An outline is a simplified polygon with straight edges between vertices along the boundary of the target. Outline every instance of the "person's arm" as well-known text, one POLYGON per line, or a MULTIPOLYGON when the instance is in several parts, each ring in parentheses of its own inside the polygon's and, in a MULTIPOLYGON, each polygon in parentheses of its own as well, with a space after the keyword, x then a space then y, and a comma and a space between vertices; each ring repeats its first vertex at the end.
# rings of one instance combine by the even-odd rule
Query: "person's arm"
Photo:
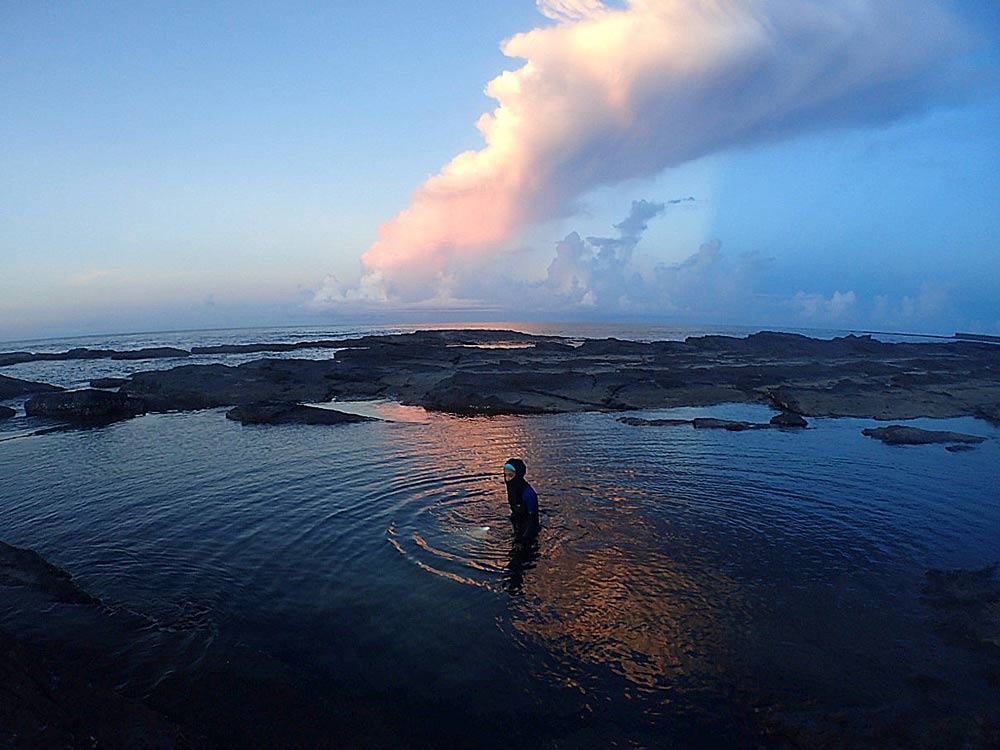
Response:
POLYGON ((526 487, 522 497, 522 504, 525 516, 524 521, 518 534, 520 541, 527 541, 536 534, 539 528, 538 500, 537 495, 533 489, 529 486, 526 487))

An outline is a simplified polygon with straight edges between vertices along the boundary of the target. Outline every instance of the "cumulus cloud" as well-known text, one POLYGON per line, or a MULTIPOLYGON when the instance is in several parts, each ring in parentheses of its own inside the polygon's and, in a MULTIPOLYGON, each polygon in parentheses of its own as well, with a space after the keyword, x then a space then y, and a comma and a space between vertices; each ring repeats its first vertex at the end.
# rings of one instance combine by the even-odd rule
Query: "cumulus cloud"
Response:
MULTIPOLYGON (((595 317, 623 314, 643 316, 669 313, 678 318, 723 320, 727 312, 746 311, 753 296, 754 281, 769 265, 769 259, 751 253, 735 260, 725 259, 718 239, 704 244, 694 253, 679 263, 648 263, 651 253, 640 254, 640 243, 650 222, 664 214, 671 205, 693 199, 681 199, 663 202, 634 201, 627 216, 614 226, 613 236, 582 236, 574 230, 556 244, 544 276, 536 278, 521 278, 496 267, 497 259, 466 258, 454 264, 454 269, 439 280, 434 298, 415 305, 442 309, 490 310, 505 315, 562 314, 595 317)), ((516 266, 519 254, 508 254, 500 262, 516 266)))
POLYGON ((800 291, 792 298, 791 303, 800 316, 814 323, 825 323, 842 322, 853 314, 856 308, 857 296, 854 291, 841 292, 836 290, 829 298, 819 294, 810 294, 800 291))
POLYGON ((874 323, 883 326, 907 328, 918 326, 934 326, 943 318, 951 303, 952 293, 948 286, 932 282, 923 282, 916 293, 895 297, 887 294, 875 295, 871 316, 874 323))
MULTIPOLYGON (((943 74, 961 39, 950 17, 930 0, 630 0, 622 7, 612 7, 597 0, 537 0, 540 12, 556 23, 513 36, 501 46, 504 53, 525 63, 494 78, 485 89, 498 105, 476 123, 485 143, 480 150, 461 153, 416 189, 410 205, 378 229, 378 238, 362 256, 363 281, 350 290, 329 279, 315 299, 316 306, 385 300, 406 304, 433 299, 457 262, 494 254, 530 223, 571 215, 579 198, 594 187, 645 176, 724 149, 755 144, 813 130, 884 121, 927 106, 942 88, 943 74)), ((568 263, 575 251, 565 250, 568 263)))

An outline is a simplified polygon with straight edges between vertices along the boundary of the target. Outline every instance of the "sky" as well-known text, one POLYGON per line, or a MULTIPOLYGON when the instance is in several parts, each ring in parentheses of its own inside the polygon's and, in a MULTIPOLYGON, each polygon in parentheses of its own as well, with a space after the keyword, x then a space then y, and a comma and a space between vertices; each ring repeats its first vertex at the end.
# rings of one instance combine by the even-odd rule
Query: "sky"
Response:
POLYGON ((374 321, 575 320, 1000 334, 1000 4, 987 0, 512 0, 343 3, 21 3, 0 1, 0 340, 117 332, 374 321))

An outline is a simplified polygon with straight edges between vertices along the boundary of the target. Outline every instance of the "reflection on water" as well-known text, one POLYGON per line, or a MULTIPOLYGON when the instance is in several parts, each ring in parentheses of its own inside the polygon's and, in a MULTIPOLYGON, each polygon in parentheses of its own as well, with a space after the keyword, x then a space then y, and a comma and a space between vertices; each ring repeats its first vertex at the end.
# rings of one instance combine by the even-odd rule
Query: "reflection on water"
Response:
MULTIPOLYGON (((847 701, 880 702, 907 690, 914 675, 934 675, 967 706, 995 699, 976 655, 940 641, 918 598, 925 568, 982 565, 1000 549, 1000 511, 995 502, 1000 452, 997 430, 975 425, 994 439, 966 455, 930 448, 894 449, 860 437, 861 420, 818 420, 802 434, 629 427, 605 413, 513 418, 456 418, 387 403, 331 405, 363 410, 386 421, 335 427, 244 427, 224 419, 224 410, 144 417, 100 430, 63 432, 0 443, 0 473, 5 541, 31 547, 70 570, 117 614, 117 637, 96 619, 76 636, 106 643, 113 655, 106 669, 123 688, 239 739, 240 716, 266 707, 276 679, 289 704, 324 707, 336 733, 351 725, 342 711, 363 712, 388 746, 437 744, 503 746, 531 739, 541 746, 682 746, 763 743, 754 710, 763 705, 840 707, 847 701), (540 500, 542 530, 532 547, 515 551, 500 468, 509 455, 522 456, 540 500), (221 680, 219 664, 239 665, 240 692, 221 680)), ((71 627, 68 611, 35 625, 7 610, 0 625, 55 634, 71 627)), ((273 738, 324 724, 315 718, 296 724, 280 711, 271 716, 273 738)), ((698 413, 767 421, 748 407, 726 406, 698 413)), ((945 427, 971 431, 964 420, 951 420, 945 427)))

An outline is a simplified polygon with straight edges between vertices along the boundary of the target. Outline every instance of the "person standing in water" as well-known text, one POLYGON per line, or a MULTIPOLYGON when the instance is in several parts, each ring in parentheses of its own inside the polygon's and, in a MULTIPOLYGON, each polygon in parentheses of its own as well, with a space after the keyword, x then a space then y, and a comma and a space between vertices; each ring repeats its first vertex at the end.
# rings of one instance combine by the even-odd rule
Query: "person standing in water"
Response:
POLYGON ((523 545, 528 543, 537 535, 539 528, 539 521, 538 500, 536 492, 525 479, 526 469, 525 463, 520 458, 511 458, 505 463, 503 470, 509 504, 511 509, 511 518, 516 544, 523 545))

